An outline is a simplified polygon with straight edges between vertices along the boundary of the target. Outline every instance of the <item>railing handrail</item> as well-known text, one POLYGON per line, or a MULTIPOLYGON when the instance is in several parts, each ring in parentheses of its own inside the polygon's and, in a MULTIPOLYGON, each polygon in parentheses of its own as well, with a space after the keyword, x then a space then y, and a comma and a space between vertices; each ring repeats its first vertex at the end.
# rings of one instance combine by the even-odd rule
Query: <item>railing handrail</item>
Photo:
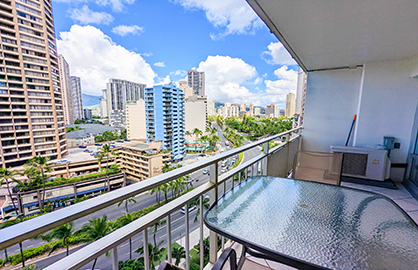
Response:
POLYGON ((16 244, 39 235, 57 227, 72 221, 110 206, 126 199, 142 193, 198 170, 209 166, 219 161, 250 149, 280 137, 302 129, 302 127, 298 127, 272 136, 228 151, 196 162, 166 173, 161 174, 148 179, 113 191, 90 199, 38 217, 1 229, 0 240, 0 250, 2 250, 16 244))

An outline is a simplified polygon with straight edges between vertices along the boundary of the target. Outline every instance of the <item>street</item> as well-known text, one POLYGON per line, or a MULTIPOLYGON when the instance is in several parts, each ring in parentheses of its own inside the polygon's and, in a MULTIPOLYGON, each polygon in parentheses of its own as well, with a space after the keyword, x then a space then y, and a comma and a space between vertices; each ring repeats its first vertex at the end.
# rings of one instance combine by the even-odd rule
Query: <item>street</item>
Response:
MULTIPOLYGON (((108 220, 113 220, 123 215, 124 209, 124 203, 118 208, 116 204, 81 218, 74 221, 74 229, 78 230, 92 218, 100 218, 107 214, 108 220)), ((172 240, 173 242, 185 236, 185 224, 184 215, 179 211, 172 213, 172 240)), ((138 211, 156 203, 156 195, 151 195, 149 191, 134 197, 138 204, 130 203, 128 205, 129 212, 138 211)), ((195 188, 205 183, 209 180, 209 175, 203 173, 204 168, 191 174, 192 184, 195 188)), ((37 268, 42 268, 49 265, 66 255, 63 251, 62 253, 44 258, 35 258, 37 268)), ((126 242, 118 247, 118 259, 121 261, 129 259, 129 244, 126 242)), ((110 259, 102 255, 95 266, 99 269, 111 269, 110 259)), ((257 147, 244 152, 243 162, 251 159, 260 154, 261 148, 257 147)), ((162 246, 166 247, 166 224, 157 230, 157 243, 164 241, 162 246)), ((22 243, 24 249, 35 247, 46 242, 39 240, 27 240, 22 243)), ((132 238, 133 251, 142 245, 142 233, 132 238)), ((193 223, 196 209, 190 215, 190 232, 199 227, 199 222, 193 223)), ((227 151, 232 148, 224 145, 226 140, 222 135, 222 132, 216 124, 214 124, 222 141, 222 147, 227 151)), ((15 254, 19 253, 19 246, 15 245, 7 249, 8 254, 15 254)), ((232 181, 227 181, 227 190, 231 189, 232 181)), ((223 194, 223 185, 219 186, 219 194, 223 194)), ((1 260, 6 257, 3 250, 0 255, 1 260)), ((153 237, 151 234, 148 241, 153 241, 153 237)), ((137 257, 140 255, 133 252, 133 257, 137 257)), ((71 250, 73 252, 81 247, 78 247, 71 250)), ((165 197, 161 193, 161 201, 165 197)), ((30 264, 32 260, 30 260, 26 263, 30 264)), ((150 227, 149 232, 153 231, 150 227)), ((87 267, 81 269, 89 269, 87 267)), ((249 144, 249 141, 244 142, 249 144)), ((227 163, 229 164, 230 158, 227 163)))

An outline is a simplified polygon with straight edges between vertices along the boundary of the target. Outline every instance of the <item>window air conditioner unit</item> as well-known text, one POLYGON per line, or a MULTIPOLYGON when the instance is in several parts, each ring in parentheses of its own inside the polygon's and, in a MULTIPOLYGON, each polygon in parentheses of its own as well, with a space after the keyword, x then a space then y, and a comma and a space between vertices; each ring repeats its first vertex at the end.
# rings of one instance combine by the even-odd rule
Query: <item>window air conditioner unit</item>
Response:
POLYGON ((383 149, 372 149, 359 147, 337 146, 331 146, 331 152, 343 153, 342 176, 348 177, 361 178, 370 180, 383 181, 390 178, 390 170, 391 164, 390 160, 387 155, 387 150, 383 149))

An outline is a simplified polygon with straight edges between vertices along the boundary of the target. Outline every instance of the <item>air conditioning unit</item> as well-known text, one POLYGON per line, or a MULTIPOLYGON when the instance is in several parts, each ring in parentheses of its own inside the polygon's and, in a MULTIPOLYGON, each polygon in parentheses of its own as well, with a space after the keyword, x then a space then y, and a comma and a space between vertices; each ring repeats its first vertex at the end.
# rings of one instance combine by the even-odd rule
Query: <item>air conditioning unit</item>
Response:
POLYGON ((359 147, 337 146, 331 146, 331 152, 343 153, 342 176, 367 179, 369 180, 384 181, 390 177, 390 172, 391 162, 387 155, 387 150, 383 149, 372 149, 359 147))

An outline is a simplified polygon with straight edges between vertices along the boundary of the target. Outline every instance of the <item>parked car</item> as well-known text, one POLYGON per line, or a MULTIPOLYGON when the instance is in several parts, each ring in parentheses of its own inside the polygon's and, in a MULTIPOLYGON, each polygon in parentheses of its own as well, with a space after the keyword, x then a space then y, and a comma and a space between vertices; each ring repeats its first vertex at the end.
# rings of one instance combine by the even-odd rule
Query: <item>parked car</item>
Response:
POLYGON ((95 146, 102 146, 102 143, 96 143, 95 146))
POLYGON ((80 145, 79 148, 87 148, 87 146, 85 145, 80 145))
POLYGON ((128 139, 124 139, 124 141, 129 142, 131 141, 128 139))
POLYGON ((123 140, 117 140, 117 142, 121 143, 125 143, 124 142, 123 140))
POLYGON ((202 153, 197 156, 203 157, 206 157, 206 155, 202 153))
POLYGON ((110 144, 116 144, 114 143, 116 142, 112 141, 107 142, 110 144))
MULTIPOLYGON (((189 213, 193 211, 197 208, 196 206, 193 206, 189 207, 188 212, 189 210, 189 213)), ((185 207, 184 205, 181 209, 181 213, 184 214, 185 214, 185 210, 186 212, 185 207)))
POLYGON ((82 152, 93 153, 93 150, 91 149, 86 149, 82 152))
POLYGON ((109 146, 111 147, 109 148, 114 148, 118 146, 118 145, 113 144, 109 146))
POLYGON ((210 175, 210 173, 209 169, 205 169, 203 172, 204 176, 206 174, 210 175))
POLYGON ((58 165, 61 165, 69 163, 71 163, 71 160, 61 159, 63 160, 60 160, 56 161, 57 166, 58 165))
POLYGON ((92 156, 97 156, 101 154, 101 151, 97 151, 90 154, 92 156))

